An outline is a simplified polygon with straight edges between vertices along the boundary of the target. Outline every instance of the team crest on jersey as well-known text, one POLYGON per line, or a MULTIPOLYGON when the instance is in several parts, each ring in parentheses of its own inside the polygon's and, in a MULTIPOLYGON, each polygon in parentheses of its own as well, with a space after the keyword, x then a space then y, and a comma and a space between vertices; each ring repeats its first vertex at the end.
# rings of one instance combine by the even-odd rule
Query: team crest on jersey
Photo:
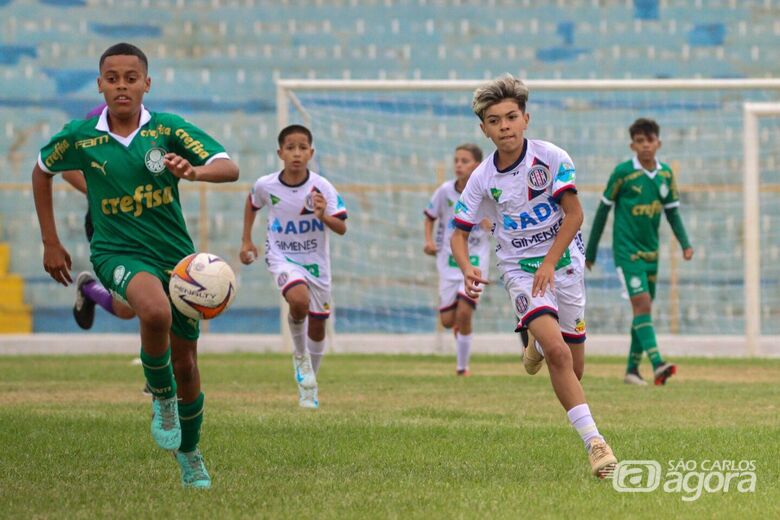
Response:
POLYGON ((629 284, 632 289, 637 289, 641 287, 642 283, 638 276, 632 276, 630 279, 629 284))
POLYGON ((519 315, 523 315, 527 312, 529 305, 530 301, 528 297, 523 293, 517 295, 515 299, 515 305, 519 315))
POLYGON ((530 168, 527 175, 528 186, 534 190, 544 190, 552 183, 552 177, 548 168, 540 163, 530 168))
POLYGON ((272 205, 275 205, 279 203, 281 199, 278 197, 272 194, 269 194, 272 205))
POLYGON ((662 199, 665 199, 669 193, 669 189, 666 183, 662 183, 659 189, 659 192, 662 199))
POLYGON ((163 148, 156 147, 148 150, 145 155, 144 161, 147 168, 155 177, 160 174, 165 170, 164 157, 167 152, 163 148))
POLYGON ((287 283, 288 279, 288 274, 286 273, 281 273, 277 278, 277 286, 282 287, 287 283))
POLYGON ((314 193, 322 193, 317 187, 313 187, 311 191, 305 196, 304 202, 304 206, 299 214, 303 215, 312 214, 314 213, 314 204, 313 197, 314 193))

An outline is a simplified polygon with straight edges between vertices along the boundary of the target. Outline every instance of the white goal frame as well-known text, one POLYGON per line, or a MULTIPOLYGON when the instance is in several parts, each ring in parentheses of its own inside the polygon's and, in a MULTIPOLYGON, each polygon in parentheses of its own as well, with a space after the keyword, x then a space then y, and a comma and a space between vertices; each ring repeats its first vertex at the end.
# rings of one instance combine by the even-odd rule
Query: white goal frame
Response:
MULTIPOLYGON (((761 342, 760 242, 758 227, 747 224, 759 222, 759 168, 758 117, 780 115, 780 103, 760 103, 746 102, 744 106, 743 134, 744 138, 743 203, 745 328, 743 342, 745 356, 762 355, 761 342)), ((472 91, 486 80, 328 80, 280 79, 276 79, 277 122, 279 129, 289 125, 291 103, 302 115, 306 124, 310 117, 294 92, 301 91, 472 91)), ((579 80, 525 80, 525 84, 532 90, 577 91, 678 90, 742 90, 759 89, 780 91, 780 79, 673 79, 579 80)), ((291 345, 286 316, 286 305, 282 299, 281 311, 282 335, 286 346, 291 345)), ((331 335, 331 344, 336 343, 331 335)))

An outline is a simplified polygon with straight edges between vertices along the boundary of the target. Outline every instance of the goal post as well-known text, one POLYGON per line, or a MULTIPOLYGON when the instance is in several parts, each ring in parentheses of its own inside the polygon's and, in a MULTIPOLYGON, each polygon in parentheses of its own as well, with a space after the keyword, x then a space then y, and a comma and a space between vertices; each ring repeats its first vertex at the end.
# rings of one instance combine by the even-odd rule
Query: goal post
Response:
MULTIPOLYGON (((780 114, 780 79, 709 79, 629 80, 528 80, 531 123, 526 135, 554 142, 570 152, 577 166, 578 186, 586 213, 585 236, 607 178, 616 164, 631 157, 627 127, 639 116, 658 120, 663 144, 659 158, 675 167, 683 199, 682 215, 696 252, 692 262, 669 261, 670 251, 679 256, 667 224, 662 224, 659 294, 654 309, 660 334, 679 331, 681 335, 722 335, 741 339, 745 355, 759 355, 761 337, 780 333, 780 328, 760 318, 780 310, 762 310, 760 212, 759 117, 780 114), (718 219, 711 218, 706 209, 718 208, 718 219)), ((454 146, 467 141, 476 142, 489 154, 493 146, 480 134, 476 117, 470 113, 471 92, 486 80, 311 80, 277 79, 277 121, 280 128, 297 121, 313 128, 317 166, 344 193, 350 208, 350 234, 332 242, 335 299, 350 315, 340 332, 435 333, 437 276, 430 260, 422 254, 422 205, 440 180, 434 173, 450 163, 454 146), (357 240, 358 248, 334 243, 357 240), (388 240, 376 241, 376 233, 384 233, 388 240), (413 271, 398 268, 400 264, 413 265, 413 271), (431 319, 423 317, 427 306, 431 319)), ((611 265, 611 233, 603 233, 597 267, 588 276, 588 329, 598 334, 624 334, 630 321, 630 305, 620 302, 617 278, 611 265)), ((494 283, 475 316, 475 333, 508 331, 512 312, 502 288, 494 283)), ((779 248, 780 237, 769 235, 772 252, 779 248)), ((770 181, 769 191, 780 194, 780 183, 770 181)))

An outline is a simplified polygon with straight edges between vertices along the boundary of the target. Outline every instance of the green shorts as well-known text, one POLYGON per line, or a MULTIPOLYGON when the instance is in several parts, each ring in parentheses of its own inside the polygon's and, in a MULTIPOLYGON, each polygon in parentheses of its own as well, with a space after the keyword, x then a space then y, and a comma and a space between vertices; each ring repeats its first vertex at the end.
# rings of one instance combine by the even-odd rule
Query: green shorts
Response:
POLYGON ((633 267, 624 267, 618 266, 617 269, 619 278, 624 290, 624 295, 630 298, 646 292, 650 294, 651 298, 654 298, 655 292, 655 284, 657 276, 657 270, 644 270, 633 267))
MULTIPOLYGON (((141 272, 147 272, 158 278, 162 283, 165 293, 168 294, 168 287, 170 276, 170 269, 161 269, 150 262, 127 256, 116 255, 106 259, 93 260, 93 265, 97 276, 100 281, 114 296, 122 301, 127 302, 126 290, 133 277, 141 272)), ((182 314, 171 304, 172 321, 171 332, 177 336, 189 340, 197 340, 199 336, 199 322, 182 314)))

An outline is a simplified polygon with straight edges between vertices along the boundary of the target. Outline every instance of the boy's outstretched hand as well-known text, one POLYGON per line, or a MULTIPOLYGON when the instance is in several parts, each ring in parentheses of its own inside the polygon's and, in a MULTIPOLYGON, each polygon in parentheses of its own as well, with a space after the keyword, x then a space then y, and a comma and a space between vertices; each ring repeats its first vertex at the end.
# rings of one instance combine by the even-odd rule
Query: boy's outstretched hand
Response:
POLYGON ((60 242, 54 245, 44 245, 43 265, 46 272, 57 282, 65 286, 72 282, 70 271, 72 265, 70 256, 68 252, 60 242))
POLYGON ((194 168, 187 159, 174 153, 167 153, 164 157, 164 163, 167 169, 176 177, 191 181, 197 180, 197 174, 194 168))
POLYGON ((469 298, 476 299, 478 298, 483 289, 480 286, 480 284, 485 285, 489 284, 489 281, 483 278, 480 269, 471 265, 464 273, 465 288, 466 294, 469 298))
POLYGON ((257 247, 251 242, 242 242, 242 245, 240 253, 240 260, 244 265, 248 265, 254 262, 257 257, 259 256, 257 247))
POLYGON ((322 220, 327 204, 325 197, 319 192, 315 191, 312 195, 312 201, 314 208, 313 210, 316 217, 322 220))

